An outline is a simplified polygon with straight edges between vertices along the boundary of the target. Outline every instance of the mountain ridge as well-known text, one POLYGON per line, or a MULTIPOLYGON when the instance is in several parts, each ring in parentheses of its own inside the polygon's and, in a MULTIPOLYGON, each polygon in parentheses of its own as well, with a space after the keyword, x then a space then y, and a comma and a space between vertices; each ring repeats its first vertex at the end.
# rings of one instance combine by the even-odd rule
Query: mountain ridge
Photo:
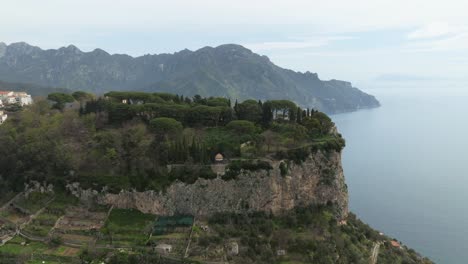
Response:
POLYGON ((156 91, 176 93, 191 96, 198 94, 205 96, 221 96, 241 100, 256 98, 264 100, 284 98, 292 100, 304 107, 315 108, 330 114, 353 111, 365 108, 379 107, 379 103, 375 98, 353 87, 350 82, 335 80, 324 81, 320 80, 317 73, 292 71, 276 65, 266 56, 257 54, 238 44, 226 44, 215 47, 207 46, 194 51, 186 49, 174 53, 150 54, 134 57, 124 54, 111 54, 99 48, 86 53, 73 45, 56 49, 44 49, 22 42, 9 44, 0 44, 0 80, 8 82, 22 82, 54 87, 62 87, 74 90, 82 90, 103 93, 110 90, 124 90, 152 92, 156 91))

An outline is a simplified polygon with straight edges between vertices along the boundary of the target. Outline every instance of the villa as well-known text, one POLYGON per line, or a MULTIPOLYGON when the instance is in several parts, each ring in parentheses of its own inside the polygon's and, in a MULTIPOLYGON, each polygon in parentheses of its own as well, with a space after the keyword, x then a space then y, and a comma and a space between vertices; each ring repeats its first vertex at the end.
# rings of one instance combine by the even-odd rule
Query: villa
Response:
POLYGON ((32 104, 33 102, 31 95, 28 94, 24 92, 4 91, 0 91, 0 107, 9 105, 18 104, 21 106, 24 106, 32 104))

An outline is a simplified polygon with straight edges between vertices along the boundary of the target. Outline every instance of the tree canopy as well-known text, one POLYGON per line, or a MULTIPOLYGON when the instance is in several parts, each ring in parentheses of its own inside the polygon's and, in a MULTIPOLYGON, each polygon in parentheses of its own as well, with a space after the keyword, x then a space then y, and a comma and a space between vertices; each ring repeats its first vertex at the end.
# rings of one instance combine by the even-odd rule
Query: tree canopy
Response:
POLYGON ((182 124, 178 121, 172 118, 162 117, 158 118, 155 118, 150 121, 149 125, 152 131, 159 135, 166 136, 170 134, 176 134, 181 133, 183 128, 182 124))
POLYGON ((66 103, 70 103, 75 101, 75 99, 72 95, 64 93, 60 93, 56 92, 58 93, 52 93, 48 95, 47 99, 51 101, 55 102, 54 107, 55 108, 61 110, 64 108, 66 103))

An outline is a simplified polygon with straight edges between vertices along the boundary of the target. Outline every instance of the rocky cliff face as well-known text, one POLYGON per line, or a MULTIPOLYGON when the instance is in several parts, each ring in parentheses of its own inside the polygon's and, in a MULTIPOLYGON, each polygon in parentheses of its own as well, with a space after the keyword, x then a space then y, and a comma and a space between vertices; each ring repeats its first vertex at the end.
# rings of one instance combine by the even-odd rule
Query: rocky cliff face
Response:
POLYGON ((75 195, 84 200, 94 199, 101 204, 112 205, 118 208, 133 208, 144 212, 162 215, 185 214, 190 214, 198 217, 209 216, 217 212, 235 212, 264 211, 276 214, 301 206, 332 203, 336 205, 337 211, 337 218, 342 219, 348 214, 348 196, 341 163, 341 154, 337 152, 324 153, 320 151, 310 156, 302 165, 291 165, 286 176, 282 176, 279 167, 281 161, 272 161, 273 171, 244 172, 234 180, 226 181, 220 178, 211 180, 199 179, 193 184, 188 185, 180 182, 173 184, 164 192, 159 193, 152 191, 140 192, 124 190, 117 194, 108 193, 104 190, 100 192, 91 190, 82 190, 78 184, 71 184, 66 187, 75 195))

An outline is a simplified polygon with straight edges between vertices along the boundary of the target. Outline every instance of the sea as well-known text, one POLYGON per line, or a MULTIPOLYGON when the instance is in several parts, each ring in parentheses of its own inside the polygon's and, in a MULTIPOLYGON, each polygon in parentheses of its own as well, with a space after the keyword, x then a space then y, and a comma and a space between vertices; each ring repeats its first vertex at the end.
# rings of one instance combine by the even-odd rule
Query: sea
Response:
POLYGON ((459 264, 468 263, 468 95, 460 93, 429 92, 423 89, 374 89, 366 91, 375 95, 381 103, 382 107, 349 113, 333 115, 332 119, 346 140, 346 145, 342 160, 350 198, 350 209, 362 220, 374 228, 396 239, 437 263, 446 264, 459 264))

